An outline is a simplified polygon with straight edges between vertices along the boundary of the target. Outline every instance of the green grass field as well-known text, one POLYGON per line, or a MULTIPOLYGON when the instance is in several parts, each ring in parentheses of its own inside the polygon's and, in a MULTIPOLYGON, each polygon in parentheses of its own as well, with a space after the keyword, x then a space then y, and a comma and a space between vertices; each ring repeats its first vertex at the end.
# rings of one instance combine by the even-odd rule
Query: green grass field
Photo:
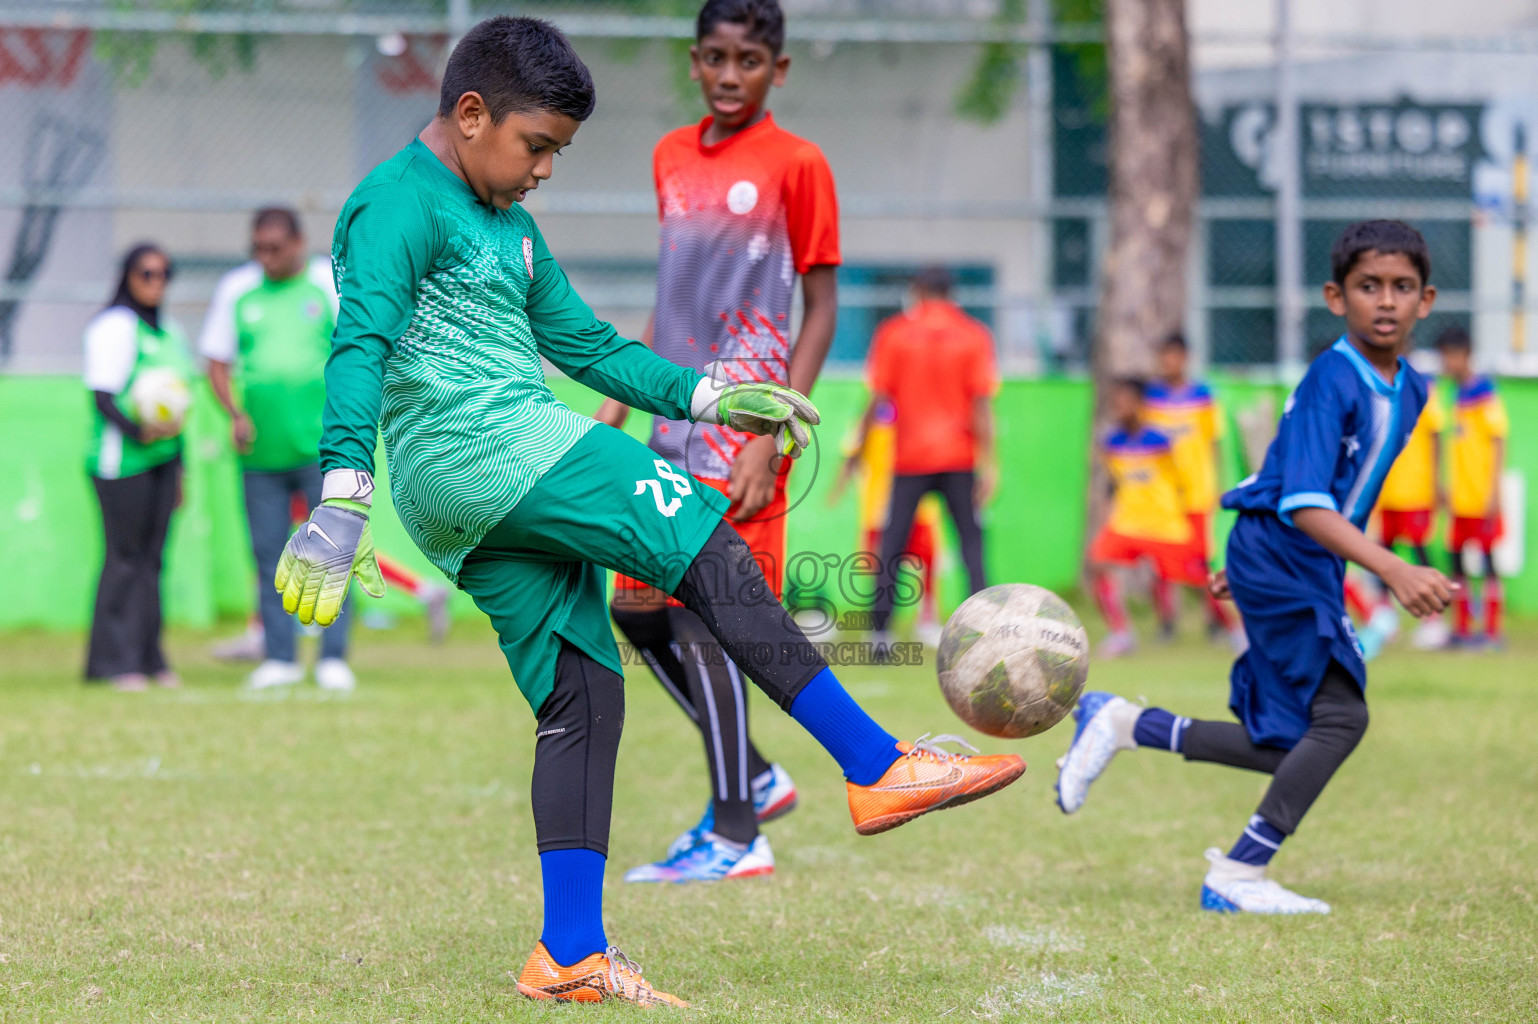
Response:
MULTIPOLYGON (((1196 909, 1205 846, 1230 844, 1258 799, 1263 778, 1149 752, 1123 755, 1077 818, 1065 819, 1052 804, 1053 761, 1069 739, 1067 726, 1018 745, 1031 765, 1023 781, 991 799, 867 840, 853 833, 835 765, 766 700, 755 704, 757 738, 799 781, 801 809, 768 829, 780 864, 776 876, 704 887, 636 888, 617 883, 622 869, 653 856, 697 815, 707 794, 697 739, 651 678, 634 674, 620 765, 607 906, 610 935, 661 987, 693 1000, 696 1020, 1535 1021, 1538 1011, 1538 636, 1530 627, 1500 656, 1390 654, 1375 666, 1369 736, 1274 865, 1279 879, 1335 905, 1327 919, 1226 918, 1196 909)), ((459 624, 447 648, 426 647, 416 627, 357 636, 358 693, 326 700, 311 686, 272 698, 241 695, 241 671, 207 660, 208 635, 177 633, 170 643, 188 689, 129 696, 79 685, 80 638, 40 633, 0 637, 0 1021, 447 1021, 616 1019, 635 1010, 537 1006, 519 999, 512 980, 538 933, 540 889, 528 800, 533 724, 484 625, 459 624)), ((1094 667, 1090 683, 1203 716, 1223 713, 1226 656, 1193 644, 1094 667)), ((927 668, 846 670, 849 688, 899 736, 958 730, 927 668)))

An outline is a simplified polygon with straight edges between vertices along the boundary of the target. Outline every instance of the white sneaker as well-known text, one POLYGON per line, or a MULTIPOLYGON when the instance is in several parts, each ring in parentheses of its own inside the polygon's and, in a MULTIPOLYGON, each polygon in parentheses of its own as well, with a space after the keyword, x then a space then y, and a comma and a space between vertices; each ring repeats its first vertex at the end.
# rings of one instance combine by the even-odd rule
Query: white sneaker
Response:
POLYGON ((244 661, 259 662, 263 660, 265 652, 265 637, 263 628, 258 624, 250 626, 242 635, 215 644, 210 650, 210 654, 214 659, 224 661, 244 661))
POLYGON ((943 635, 943 628, 939 622, 923 622, 916 627, 915 635, 918 640, 927 646, 933 648, 938 648, 943 635))
POLYGON ((305 674, 303 667, 297 663, 269 659, 262 662, 248 677, 246 683, 247 688, 254 690, 293 685, 303 681, 305 674))
POLYGON ((356 688, 356 677, 346 661, 338 658, 321 658, 315 666, 315 680, 321 689, 339 692, 350 692, 356 688))
POLYGON ((1201 893, 1201 909, 1222 913, 1295 914, 1313 913, 1328 914, 1331 909, 1328 903, 1296 894, 1267 877, 1265 866, 1248 864, 1230 859, 1217 848, 1209 848, 1204 855, 1211 865, 1205 878, 1201 893))
POLYGON ((1057 801, 1064 813, 1073 814, 1084 805, 1089 787, 1107 767, 1117 752, 1136 748, 1134 729, 1143 709, 1124 698, 1103 692, 1084 693, 1073 712, 1077 725, 1068 753, 1058 760, 1057 801))
POLYGON ((1432 617, 1421 621, 1416 627, 1412 635, 1411 642, 1412 647, 1417 650, 1438 650, 1447 646, 1450 638, 1450 631, 1444 619, 1440 617, 1432 617))
POLYGON ((1102 641, 1098 651, 1098 657, 1105 659, 1112 659, 1125 656, 1135 651, 1137 645, 1136 634, 1128 629, 1112 632, 1102 641))
POLYGON ((1246 653, 1250 645, 1246 630, 1241 626, 1236 626, 1228 633, 1230 648, 1236 658, 1246 653))
POLYGON ((1397 610, 1389 602, 1379 605, 1373 612, 1369 619, 1369 625, 1376 629, 1382 636, 1385 642, 1390 642, 1397 638, 1400 630, 1400 622, 1397 610))
POLYGON ((450 623, 448 610, 449 588, 441 585, 432 584, 424 587, 421 598, 429 625, 429 642, 436 644, 442 643, 446 637, 450 623))

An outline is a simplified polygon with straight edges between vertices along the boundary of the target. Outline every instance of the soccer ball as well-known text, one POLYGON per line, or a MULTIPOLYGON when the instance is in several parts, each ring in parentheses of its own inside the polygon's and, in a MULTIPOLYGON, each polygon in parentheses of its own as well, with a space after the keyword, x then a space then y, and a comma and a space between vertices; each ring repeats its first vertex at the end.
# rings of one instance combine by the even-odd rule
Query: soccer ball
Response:
POLYGON ((137 375, 130 391, 130 400, 140 424, 153 424, 161 426, 182 423, 191 403, 191 392, 186 380, 178 373, 165 367, 149 368, 137 375))
POLYGON ((1028 584, 1007 584, 990 587, 968 598, 951 616, 944 629, 938 650, 937 667, 942 692, 956 715, 979 732, 1002 738, 1024 738, 1047 730, 1064 718, 1076 703, 1087 679, 1089 646, 1086 632, 1073 609, 1053 592, 1028 584))

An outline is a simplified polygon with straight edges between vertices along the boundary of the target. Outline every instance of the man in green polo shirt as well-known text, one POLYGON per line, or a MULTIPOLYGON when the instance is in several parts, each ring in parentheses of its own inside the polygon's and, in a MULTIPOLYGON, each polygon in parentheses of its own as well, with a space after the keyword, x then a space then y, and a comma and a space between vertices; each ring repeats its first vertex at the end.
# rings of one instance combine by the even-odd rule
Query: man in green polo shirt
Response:
MULTIPOLYGON (((231 418, 234 441, 241 455, 246 506, 259 583, 270 581, 293 524, 292 495, 303 495, 306 511, 320 503, 322 477, 318 461, 325 394, 324 370, 336 321, 337 303, 329 258, 308 258, 298 219, 293 210, 273 207, 256 212, 252 229, 253 260, 231 271, 220 281, 205 321, 198 350, 209 360, 209 380, 231 418)), ((247 680, 257 689, 299 683, 306 675, 296 656, 296 625, 270 586, 258 585, 265 658, 247 680)), ((314 677, 321 688, 350 691, 356 682, 346 659, 348 615, 324 635, 314 677)))

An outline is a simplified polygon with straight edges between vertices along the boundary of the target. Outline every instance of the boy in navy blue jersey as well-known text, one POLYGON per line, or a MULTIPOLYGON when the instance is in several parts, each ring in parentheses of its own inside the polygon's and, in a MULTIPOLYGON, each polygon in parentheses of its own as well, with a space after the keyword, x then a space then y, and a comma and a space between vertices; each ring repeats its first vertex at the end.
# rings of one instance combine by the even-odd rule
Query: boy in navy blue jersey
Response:
POLYGON ((1428 394, 1426 381, 1401 357, 1415 322, 1429 315, 1435 296, 1425 240, 1406 223, 1378 220, 1349 226, 1331 250, 1332 280, 1323 288, 1330 311, 1346 320, 1346 333, 1314 361, 1289 401, 1260 471, 1223 496, 1222 505, 1239 513, 1228 542, 1226 571, 1213 580, 1214 595, 1233 598, 1243 615, 1250 646, 1232 668, 1230 706, 1241 723, 1192 720, 1104 693, 1086 693, 1075 712, 1077 730, 1069 751, 1059 763, 1058 802, 1065 813, 1075 812, 1117 751, 1144 745, 1273 775, 1267 794, 1227 856, 1211 848, 1201 902, 1205 910, 1266 913, 1328 913, 1328 904, 1301 896, 1266 878, 1265 866, 1360 740, 1367 726, 1365 665, 1343 599, 1345 561, 1353 561, 1379 576, 1399 601, 1417 617, 1438 613, 1453 599, 1453 585, 1434 568, 1409 564, 1362 533, 1389 469, 1415 425, 1428 394))

